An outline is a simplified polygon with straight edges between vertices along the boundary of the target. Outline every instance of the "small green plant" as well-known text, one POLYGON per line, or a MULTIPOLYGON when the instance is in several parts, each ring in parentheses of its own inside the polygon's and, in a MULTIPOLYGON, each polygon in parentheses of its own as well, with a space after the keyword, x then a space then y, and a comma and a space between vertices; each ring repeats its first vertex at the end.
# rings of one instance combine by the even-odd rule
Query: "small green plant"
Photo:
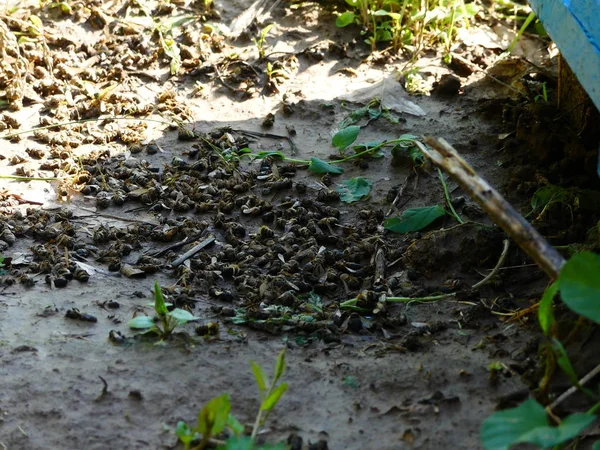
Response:
POLYGON ((467 3, 463 0, 431 0, 427 2, 419 2, 412 0, 345 0, 351 9, 340 14, 336 20, 336 26, 341 27, 357 24, 361 26, 361 34, 366 37, 364 41, 374 51, 379 43, 390 43, 393 51, 408 50, 412 55, 413 60, 422 51, 426 42, 435 41, 442 43, 447 54, 449 52, 456 34, 456 25, 463 20, 466 27, 470 23, 467 21, 479 11, 475 2, 467 3))
MULTIPOLYGON (((596 323, 600 323, 600 278, 600 255, 586 251, 574 255, 563 267, 557 280, 547 288, 538 307, 538 321, 546 339, 545 353, 546 357, 546 374, 540 385, 546 385, 556 363, 568 377, 574 386, 596 402, 587 412, 572 414, 561 420, 557 420, 553 414, 533 399, 528 400, 516 408, 496 412, 484 421, 481 428, 481 438, 485 450, 506 450, 517 443, 528 443, 543 448, 551 448, 562 444, 574 438, 596 419, 596 414, 600 409, 599 394, 582 386, 563 346, 556 336, 556 321, 553 311, 554 297, 559 293, 566 306, 579 315, 596 323), (548 415, 558 422, 558 426, 550 426, 548 415)), ((593 448, 600 448, 600 443, 596 442, 593 448)))
POLYGON ((177 425, 175 432, 179 439, 184 444, 184 450, 203 450, 210 444, 217 444, 218 450, 283 450, 287 448, 284 444, 256 446, 255 441, 257 433, 288 388, 287 383, 278 383, 285 372, 285 347, 279 354, 275 365, 272 383, 259 364, 252 361, 251 368, 259 388, 260 400, 260 406, 255 421, 251 436, 244 436, 244 427, 231 413, 231 403, 229 394, 224 394, 211 400, 203 407, 198 415, 196 426, 190 427, 185 421, 180 421, 177 425), (213 440, 227 428, 232 436, 225 442, 213 440), (191 446, 196 441, 197 445, 191 446))
POLYGON ((274 24, 269 24, 262 29, 258 37, 252 39, 258 51, 259 55, 259 59, 264 59, 266 52, 266 47, 267 45, 266 38, 269 32, 274 26, 274 24))
POLYGON ((3 268, 5 267, 4 263, 5 257, 0 255, 0 275, 4 275, 8 272, 3 268))
POLYGON ((544 103, 548 103, 548 99, 547 86, 546 82, 542 82, 541 85, 541 93, 535 96, 534 101, 537 103, 543 102, 544 103))
POLYGON ((143 315, 135 317, 128 322, 128 326, 133 329, 140 330, 146 330, 142 333, 159 336, 161 342, 168 338, 173 332, 177 326, 182 325, 188 322, 200 319, 189 312, 185 310, 176 308, 170 311, 168 309, 169 304, 166 303, 159 283, 155 281, 154 286, 154 308, 157 316, 153 317, 143 315))

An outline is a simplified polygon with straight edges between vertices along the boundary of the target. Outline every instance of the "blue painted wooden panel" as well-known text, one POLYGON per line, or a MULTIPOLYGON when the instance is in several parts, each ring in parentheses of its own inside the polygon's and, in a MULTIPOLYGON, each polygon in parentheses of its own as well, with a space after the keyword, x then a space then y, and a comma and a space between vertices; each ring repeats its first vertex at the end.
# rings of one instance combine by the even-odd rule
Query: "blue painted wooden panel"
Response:
POLYGON ((533 9, 565 59, 596 106, 600 111, 600 0, 530 0, 533 9))

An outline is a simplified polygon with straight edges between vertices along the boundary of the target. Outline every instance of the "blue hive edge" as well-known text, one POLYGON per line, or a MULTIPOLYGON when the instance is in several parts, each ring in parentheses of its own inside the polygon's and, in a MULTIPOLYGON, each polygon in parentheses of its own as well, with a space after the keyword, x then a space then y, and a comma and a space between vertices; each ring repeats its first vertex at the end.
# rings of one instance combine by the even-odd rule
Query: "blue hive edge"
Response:
POLYGON ((600 111, 600 0, 529 0, 532 8, 570 67, 596 107, 600 111))

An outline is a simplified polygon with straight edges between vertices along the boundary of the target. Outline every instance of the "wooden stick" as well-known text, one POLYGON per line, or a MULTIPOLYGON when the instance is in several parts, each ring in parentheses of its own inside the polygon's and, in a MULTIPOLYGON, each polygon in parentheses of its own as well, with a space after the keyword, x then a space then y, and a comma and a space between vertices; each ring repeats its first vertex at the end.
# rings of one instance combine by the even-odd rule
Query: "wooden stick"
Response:
POLYGON ((425 156, 451 176, 471 198, 478 202, 495 223, 502 227, 509 236, 553 279, 557 279, 565 260, 513 207, 469 165, 446 140, 428 137, 424 141, 430 149, 420 143, 416 143, 425 156))
POLYGON ((210 236, 179 257, 175 259, 172 263, 172 267, 177 267, 208 245, 214 242, 216 237, 210 236))

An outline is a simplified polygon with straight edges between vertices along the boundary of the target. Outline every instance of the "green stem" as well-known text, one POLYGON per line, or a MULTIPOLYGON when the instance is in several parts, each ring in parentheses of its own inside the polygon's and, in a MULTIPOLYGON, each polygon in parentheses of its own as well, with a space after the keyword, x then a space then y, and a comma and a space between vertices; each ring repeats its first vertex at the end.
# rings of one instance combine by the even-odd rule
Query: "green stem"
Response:
MULTIPOLYGON (((378 149, 392 144, 409 142, 418 143, 412 139, 401 138, 403 139, 397 139, 385 141, 358 153, 340 159, 329 161, 330 164, 338 164, 346 162, 353 159, 361 157, 365 155, 373 152, 378 149)), ((284 157, 283 156, 282 160, 288 162, 300 164, 309 164, 312 162, 308 160, 303 160, 284 157)), ((258 158, 258 155, 254 154, 247 154, 243 156, 246 156, 258 158)))
POLYGON ((333 164, 337 164, 345 162, 365 155, 373 152, 378 149, 392 144, 401 143, 411 142, 415 143, 414 139, 408 139, 405 138, 401 139, 396 139, 382 142, 372 147, 370 147, 363 151, 347 157, 338 160, 334 160, 329 163, 333 164))
POLYGON ((453 2, 452 7, 450 23, 448 36, 447 37, 447 47, 446 49, 448 54, 450 53, 452 42, 452 35, 454 31, 454 24, 456 12, 456 4, 457 3, 453 2))
POLYGON ((443 174, 439 168, 438 167, 437 171, 443 188, 446 201, 447 204, 452 214, 455 218, 460 224, 464 224, 464 222, 457 213, 454 208, 451 201, 450 196, 447 185, 443 177, 443 174))
POLYGON ((536 17, 534 12, 532 11, 528 16, 525 21, 521 28, 519 30, 517 34, 509 46, 507 50, 508 53, 511 53, 519 40, 521 36, 530 24, 535 18, 536 17))
POLYGON ((4 175, 0 175, 0 179, 10 179, 20 181, 54 181, 59 180, 59 178, 53 177, 34 177, 16 176, 4 175))
MULTIPOLYGON (((457 293, 451 293, 447 294, 444 294, 432 296, 420 297, 386 297, 385 301, 391 303, 399 303, 422 302, 429 302, 442 300, 449 297, 454 297, 457 293)), ((343 302, 339 305, 341 309, 352 309, 356 308, 357 299, 353 298, 343 302)))
POLYGON ((600 409, 600 401, 599 401, 587 411, 587 414, 596 414, 600 409))
POLYGON ((97 121, 114 120, 137 121, 142 121, 159 123, 171 126, 174 123, 156 119, 139 118, 123 117, 105 117, 103 118, 99 118, 83 119, 75 121, 65 122, 39 127, 37 127, 8 134, 0 136, 0 139, 9 139, 15 136, 34 132, 38 130, 42 130, 55 128, 67 125, 78 124, 89 122, 97 121))
POLYGON ((302 164, 310 164, 310 161, 304 160, 295 159, 284 157, 286 158, 283 158, 284 161, 293 163, 302 164))

